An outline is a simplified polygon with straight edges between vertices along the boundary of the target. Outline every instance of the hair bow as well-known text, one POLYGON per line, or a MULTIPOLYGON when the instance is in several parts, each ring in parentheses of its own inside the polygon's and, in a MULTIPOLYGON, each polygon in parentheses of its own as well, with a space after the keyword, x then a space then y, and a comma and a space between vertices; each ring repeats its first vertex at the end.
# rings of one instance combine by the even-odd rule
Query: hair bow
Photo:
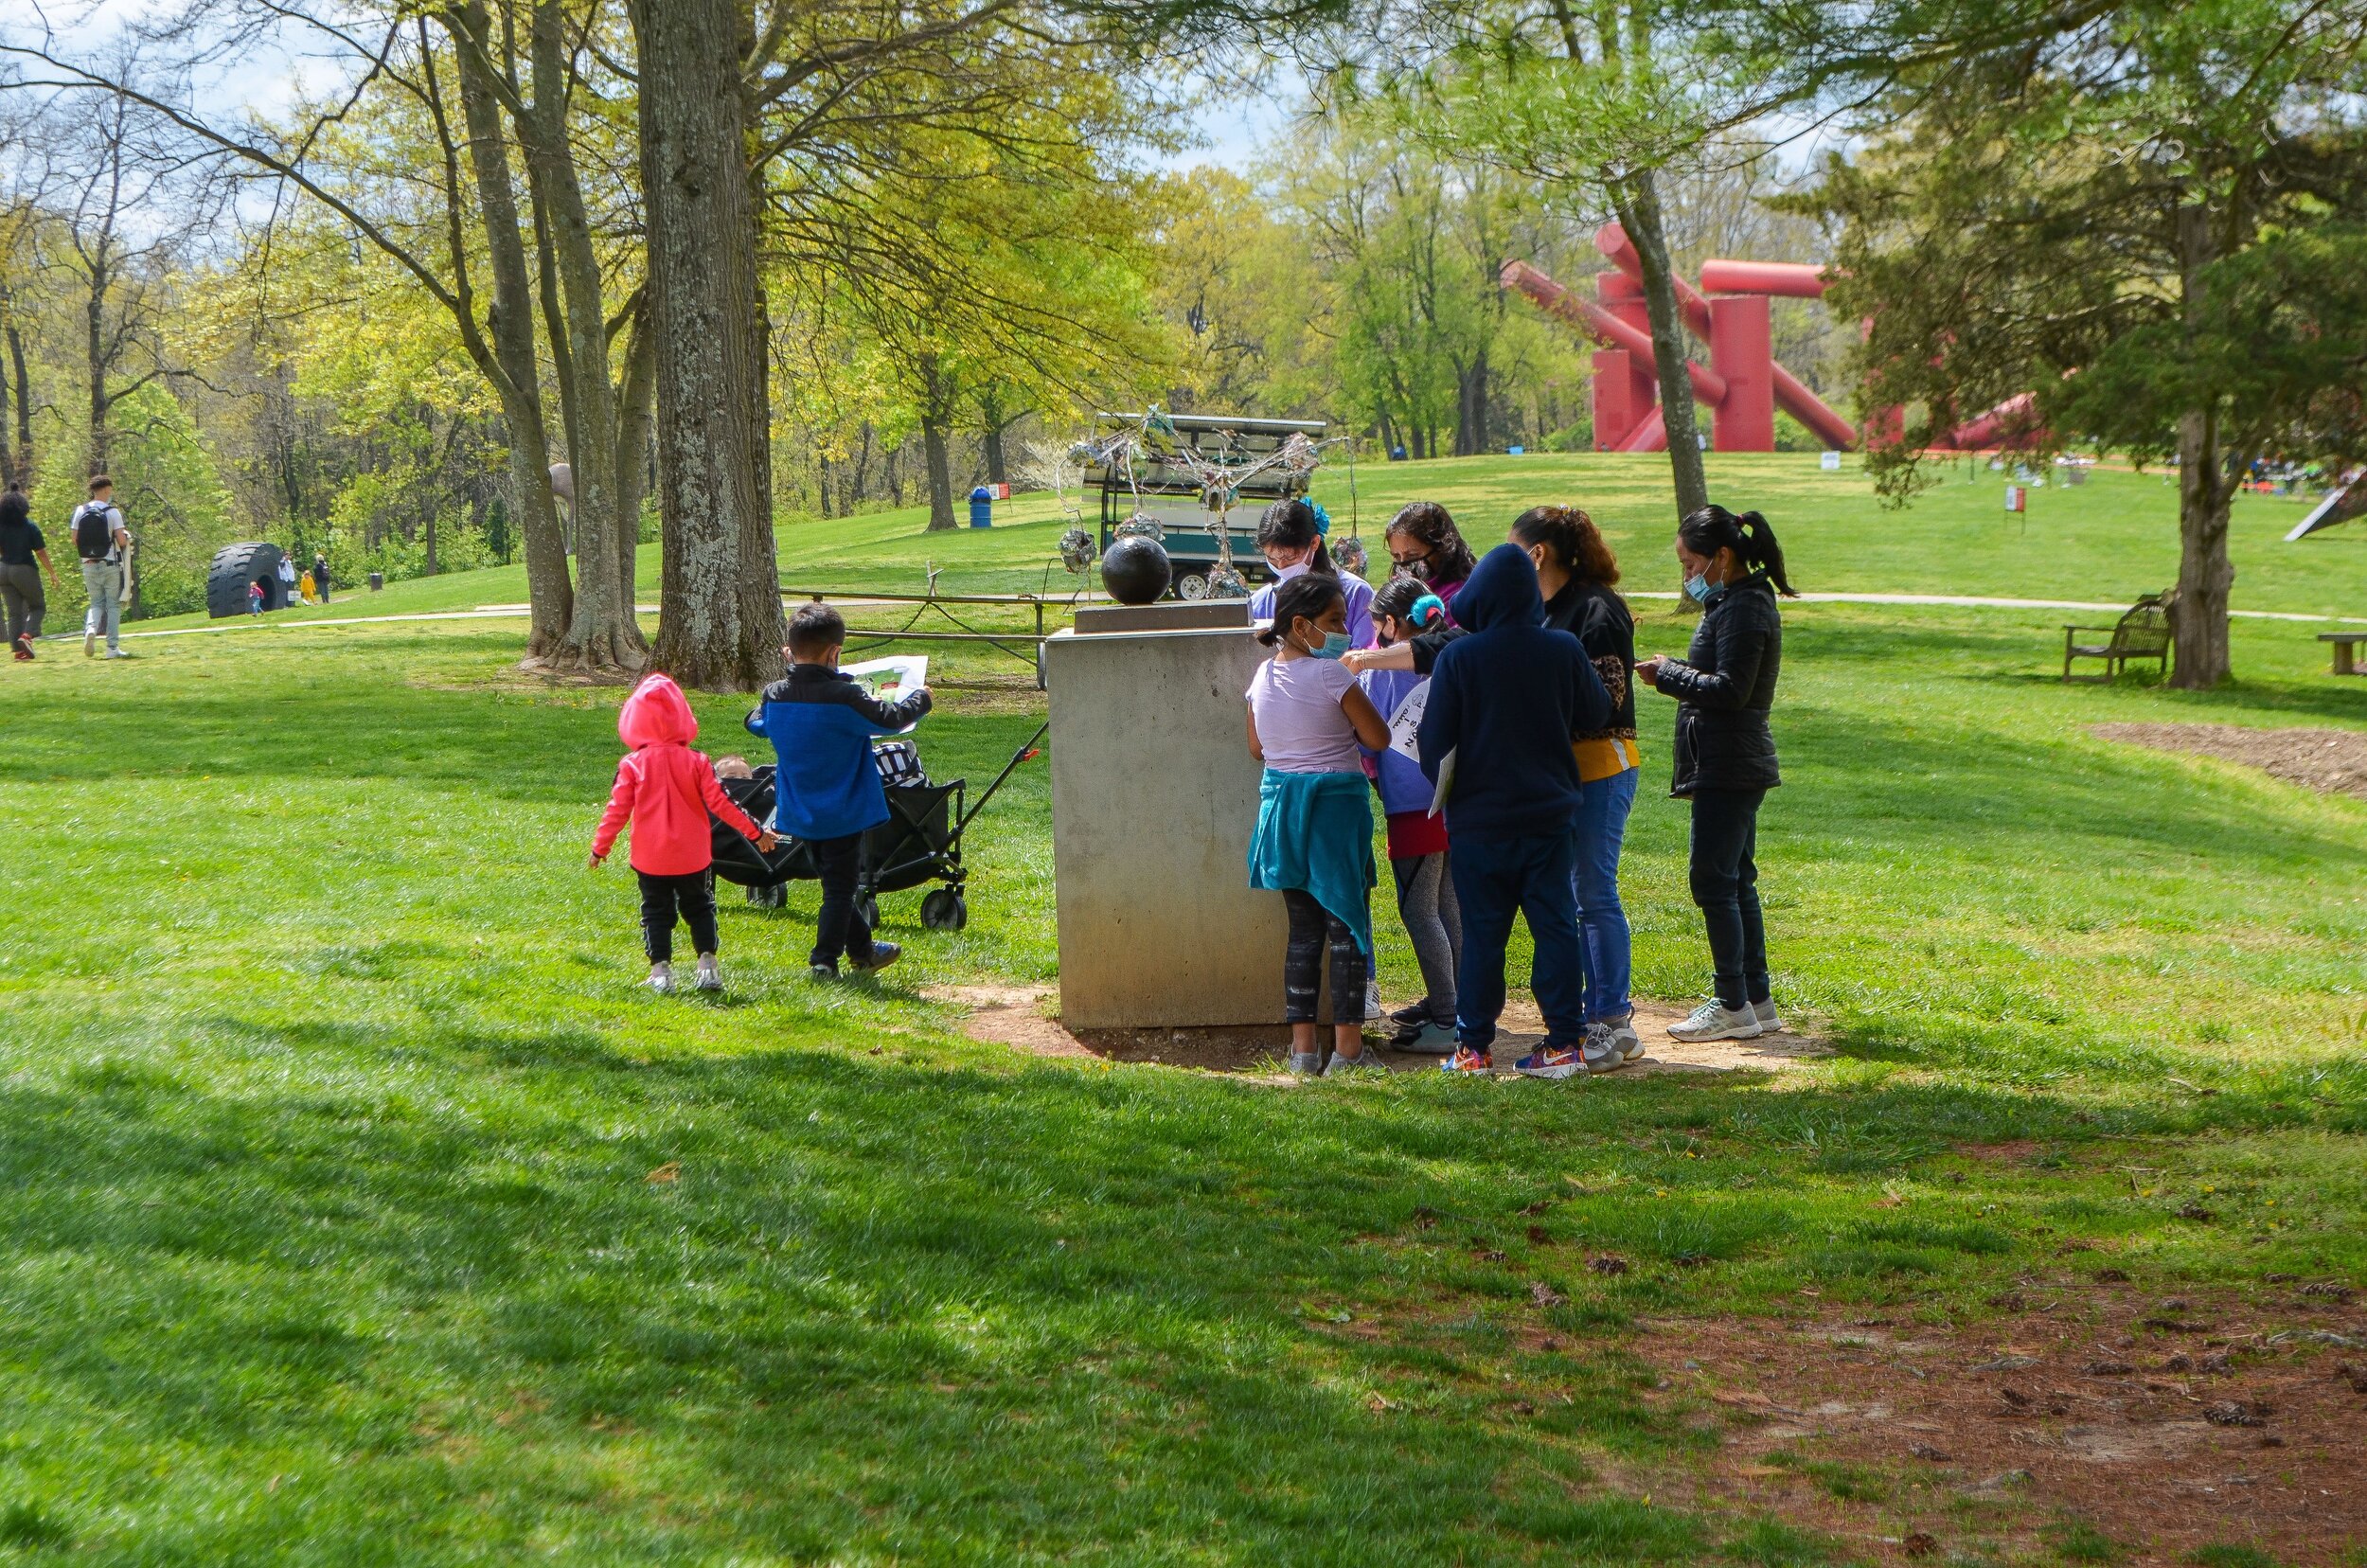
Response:
POLYGON ((1319 537, 1327 536, 1331 524, 1331 520, 1326 508, 1321 504, 1309 500, 1308 504, 1315 518, 1316 531, 1319 537))

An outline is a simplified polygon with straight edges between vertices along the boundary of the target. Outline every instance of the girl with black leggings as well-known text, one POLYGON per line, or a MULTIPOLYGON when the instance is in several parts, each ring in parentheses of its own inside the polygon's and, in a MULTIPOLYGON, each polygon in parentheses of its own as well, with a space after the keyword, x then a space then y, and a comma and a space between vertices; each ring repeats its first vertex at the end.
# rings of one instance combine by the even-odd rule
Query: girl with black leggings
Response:
POLYGON ((1780 665, 1781 626, 1776 595, 1795 597, 1773 530, 1758 512, 1736 515, 1714 504, 1687 515, 1681 521, 1676 546, 1687 594, 1704 609, 1685 659, 1652 656, 1635 666, 1638 681, 1678 700, 1671 794, 1691 800, 1691 894, 1702 913, 1715 969, 1717 995, 1668 1032, 1681 1041, 1741 1040, 1777 1031, 1755 864, 1755 818, 1764 796, 1781 781, 1769 721, 1780 665))

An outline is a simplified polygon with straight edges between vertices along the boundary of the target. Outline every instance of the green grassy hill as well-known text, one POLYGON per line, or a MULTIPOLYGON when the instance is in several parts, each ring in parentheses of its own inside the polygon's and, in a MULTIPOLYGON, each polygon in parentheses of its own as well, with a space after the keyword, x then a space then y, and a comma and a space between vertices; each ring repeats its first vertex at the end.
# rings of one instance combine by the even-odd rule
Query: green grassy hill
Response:
MULTIPOLYGON (((2081 488, 2033 490, 2026 515, 2003 512, 2003 475, 1959 466, 1902 511, 1882 508, 1853 461, 1839 473, 1822 472, 1815 454, 1711 456, 1712 492, 1737 510, 1757 508, 1777 526, 1798 584, 1806 591, 1918 593, 2123 602, 2177 581, 2176 489, 2162 475, 2103 470, 2081 488)), ((1540 454, 1375 465, 1322 470, 1315 490, 1341 528, 1361 531, 1378 558, 1381 526, 1396 508, 1419 497, 1444 502, 1476 545, 1498 541, 1520 509, 1544 501, 1578 503, 1593 514, 1626 564, 1631 588, 1672 589, 1666 462, 1656 455, 1540 454)), ((1057 539, 1065 525, 1052 497, 1038 493, 999 506, 996 528, 931 534, 921 507, 833 520, 787 522, 777 531, 781 569, 790 584, 920 592, 934 565, 946 591, 1066 593, 1079 582, 1058 566, 1057 539)), ((2235 502, 2232 542, 2237 608, 2367 616, 2367 525, 2350 525, 2287 546, 2281 538, 2304 511, 2298 502, 2245 495, 2235 502)), ((331 605, 276 615, 272 622, 470 609, 524 601, 527 590, 521 565, 400 582, 377 595, 345 590, 331 605)), ((642 603, 656 603, 660 557, 652 544, 637 555, 642 603)), ((145 623, 143 631, 205 623, 201 615, 145 623)))

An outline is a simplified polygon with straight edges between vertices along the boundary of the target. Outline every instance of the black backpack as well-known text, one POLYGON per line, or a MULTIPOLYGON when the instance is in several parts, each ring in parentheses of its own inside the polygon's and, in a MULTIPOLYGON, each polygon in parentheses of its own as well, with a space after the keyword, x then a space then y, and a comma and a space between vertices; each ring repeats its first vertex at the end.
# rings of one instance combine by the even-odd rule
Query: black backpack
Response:
POLYGON ((114 543, 110 507, 92 501, 78 508, 74 516, 72 529, 78 554, 82 561, 101 561, 114 549, 114 543))

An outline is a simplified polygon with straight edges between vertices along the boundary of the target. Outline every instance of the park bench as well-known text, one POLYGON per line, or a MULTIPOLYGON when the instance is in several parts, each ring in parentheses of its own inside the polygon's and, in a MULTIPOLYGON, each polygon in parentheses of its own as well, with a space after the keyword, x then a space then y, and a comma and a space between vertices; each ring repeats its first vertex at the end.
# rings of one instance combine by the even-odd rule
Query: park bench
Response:
POLYGON ((2165 675, 2170 655, 2171 631, 2170 616, 2176 595, 2175 590, 2141 597, 2111 628, 2065 626, 2063 681, 2107 682, 2117 676, 2129 662, 2150 658, 2156 660, 2161 672, 2165 675), (2104 661, 2107 669, 2104 674, 2073 676, 2073 661, 2085 658, 2104 661), (2101 642, 2079 642, 2080 633, 2109 633, 2109 639, 2101 642))
POLYGON ((2317 640, 2333 645, 2331 674, 2341 675, 2367 673, 2358 668, 2358 648, 2362 643, 2367 643, 2367 630, 2319 633, 2317 640))

